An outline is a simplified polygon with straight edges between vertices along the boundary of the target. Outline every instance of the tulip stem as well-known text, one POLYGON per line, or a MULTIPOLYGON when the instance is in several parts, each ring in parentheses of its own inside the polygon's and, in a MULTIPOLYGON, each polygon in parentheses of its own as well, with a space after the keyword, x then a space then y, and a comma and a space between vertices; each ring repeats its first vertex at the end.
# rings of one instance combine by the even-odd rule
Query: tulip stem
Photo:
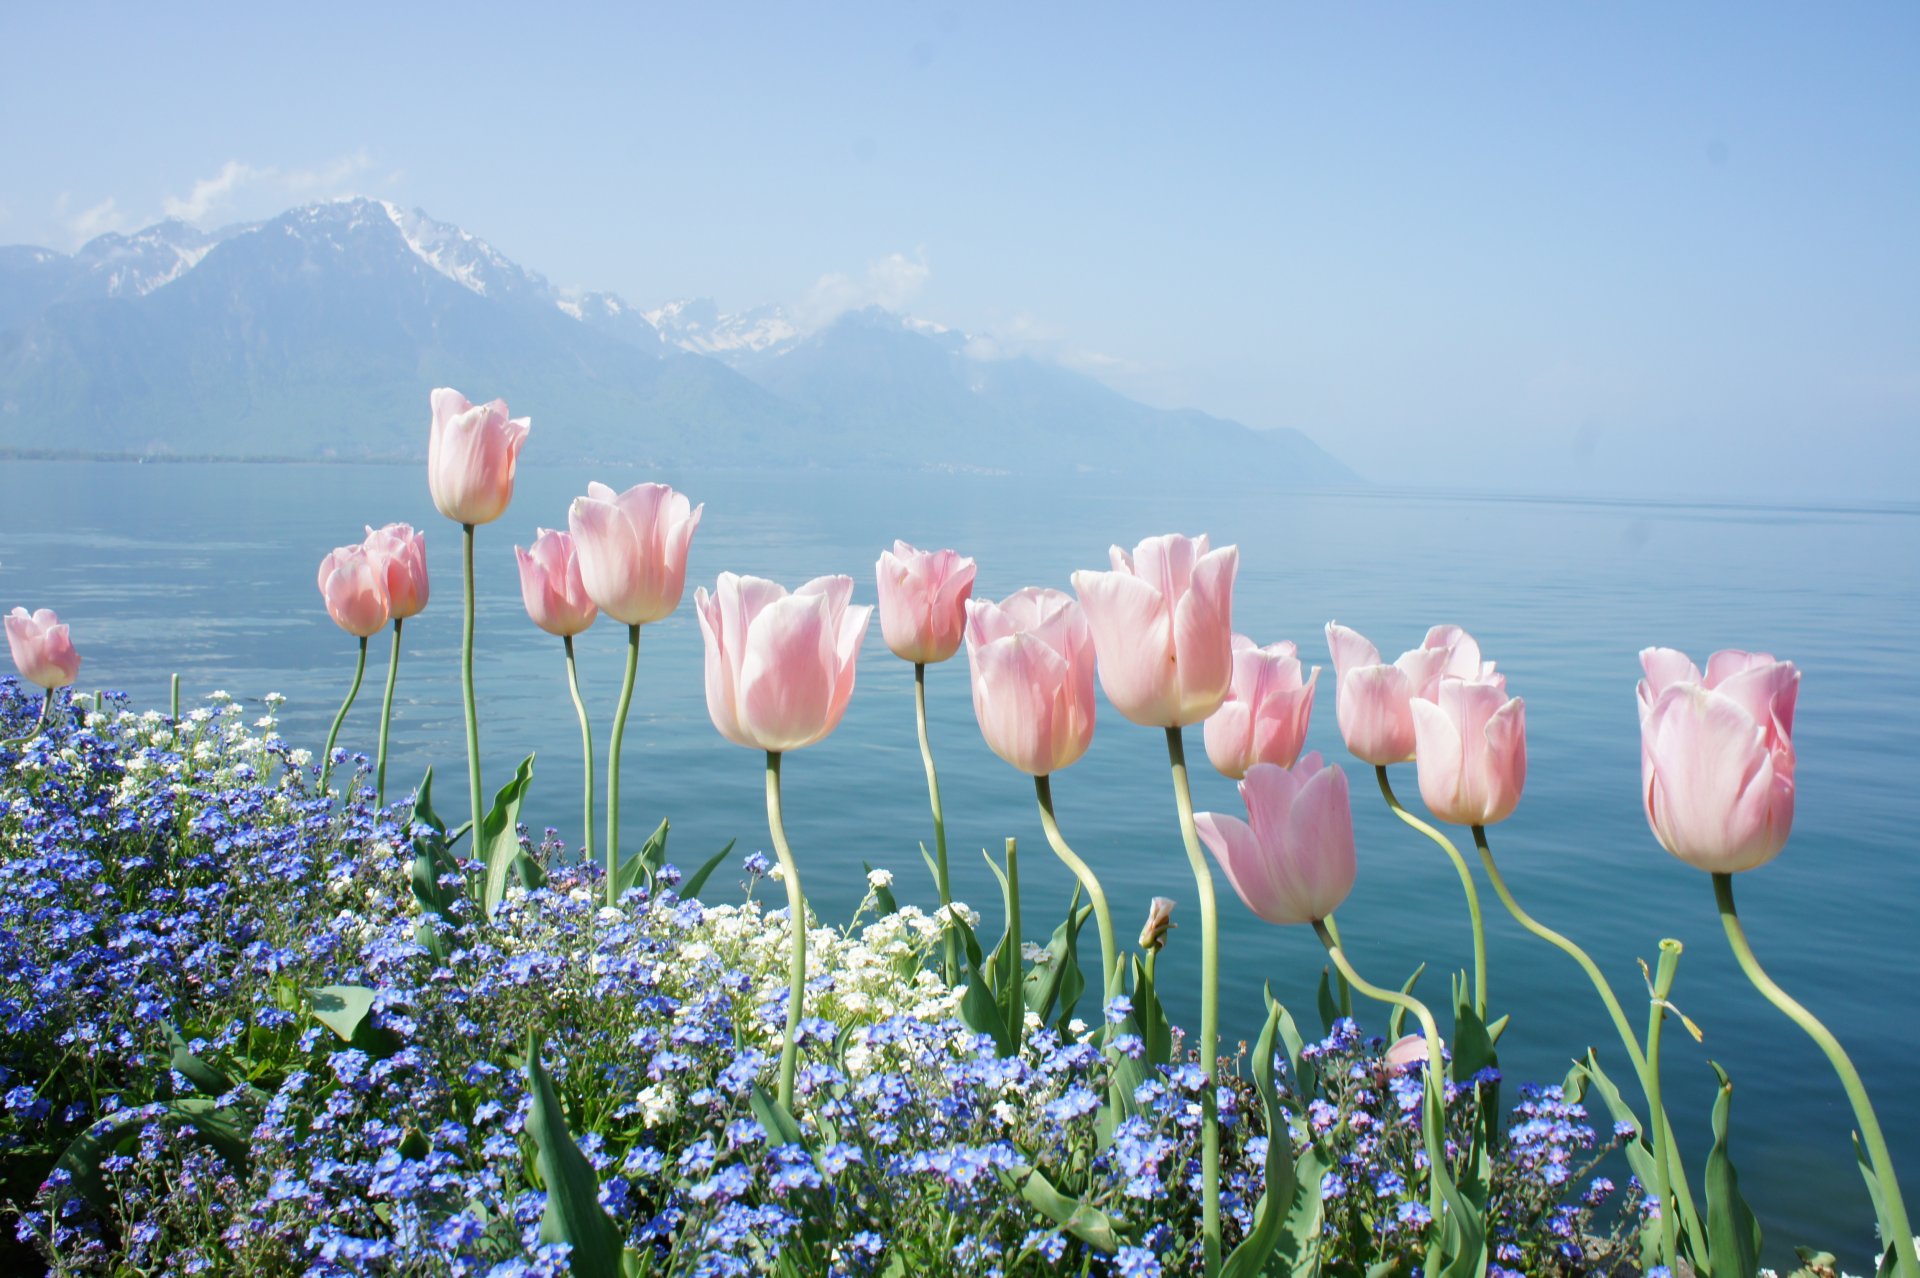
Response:
POLYGON ((477 709, 473 672, 475 617, 475 583, 474 560, 475 524, 463 522, 464 544, 463 560, 464 596, 462 647, 462 684, 468 755, 471 824, 477 839, 483 816, 482 800, 483 790, 478 736, 477 709))
MULTIPOLYGON (((1588 976, 1608 1012, 1652 1110, 1657 1104, 1658 1087, 1650 1081, 1647 1059, 1612 988, 1590 955, 1568 937, 1538 922, 1518 904, 1494 860, 1483 826, 1474 826, 1472 835, 1494 890, 1515 920, 1530 933, 1562 950, 1578 964, 1588 976)), ((1688 1234, 1697 1247, 1705 1240, 1679 1152, 1670 1143, 1667 1152, 1672 1168, 1674 1189, 1688 1234)), ((1661 1126, 1668 1126, 1663 1113, 1661 1126)))
POLYGON ((806 907, 797 865, 787 841, 782 814, 780 782, 781 752, 769 751, 767 755, 766 790, 769 825, 787 894, 792 940, 792 952, 789 968, 789 997, 780 1063, 779 1100, 783 1107, 792 1112, 797 1056, 798 1029, 802 1015, 806 981, 806 907))
MULTIPOLYGON (((573 636, 563 636, 569 689, 580 722, 583 745, 583 785, 584 791, 583 834, 587 861, 596 860, 595 833, 594 753, 589 718, 578 683, 573 636)), ((613 867, 608 866, 608 896, 610 905, 616 904, 613 867)))
POLYGON ((1221 1159, 1217 1091, 1219 1024, 1219 945, 1217 911, 1213 878, 1196 830, 1181 727, 1172 725, 1165 730, 1181 832, 1195 879, 1202 934, 1201 1047, 1206 1080, 1202 1094, 1203 1250, 1206 1278, 1215 1278, 1220 1269, 1222 1253, 1220 1202, 1221 1159))
MULTIPOLYGON (((1429 1206, 1432 1228, 1444 1234, 1446 1205, 1444 1185, 1449 1181, 1444 1143, 1445 1115, 1445 1066, 1437 1024, 1428 1006, 1413 996, 1369 984, 1353 968, 1324 919, 1312 925, 1336 968, 1361 995, 1412 1012, 1421 1024, 1428 1056, 1424 1079, 1426 1103, 1423 1125, 1423 1135, 1429 1160, 1429 1206)), ((1429 1273, 1438 1273, 1440 1268, 1437 1258, 1429 1264, 1429 1273)))
POLYGON ((1475 973, 1475 1013, 1484 1023, 1487 1017, 1487 989, 1488 970, 1484 923, 1476 885, 1467 862, 1451 840, 1436 828, 1411 814, 1398 801, 1392 789, 1386 766, 1376 765, 1376 775, 1380 789, 1390 809, 1404 822, 1436 842, 1446 853, 1452 862, 1460 879, 1466 899, 1471 922, 1475 973))
POLYGON ((1095 873, 1068 845, 1061 834, 1055 817, 1049 775, 1035 776, 1035 784, 1043 829, 1050 846, 1086 891, 1093 906, 1101 943, 1104 1002, 1103 1008, 1123 993, 1122 980, 1117 938, 1107 898, 1095 873))
MULTIPOLYGON (((1342 1015, 1348 1018, 1352 1018, 1352 987, 1346 976, 1345 971, 1336 966, 1335 973, 1338 989, 1339 1009, 1342 1015)), ((1333 915, 1329 914, 1323 921, 1336 946, 1342 946, 1342 941, 1333 915)))
POLYGON ((12 747, 24 744, 34 738, 44 727, 48 721, 50 708, 54 693, 54 689, 46 689, 35 721, 26 733, 18 737, 0 741, 0 746, 12 747))
POLYGON ((1786 993, 1762 969, 1748 941, 1735 909, 1731 874, 1715 872, 1713 879, 1717 904, 1723 927, 1738 963, 1756 989, 1816 1042, 1836 1071, 1854 1111, 1880 1191, 1882 1246, 1892 1245, 1896 1254, 1894 1272, 1902 1278, 1920 1277, 1920 1256, 1916 1255, 1914 1237, 1886 1142, 1863 1084, 1847 1053, 1829 1030, 1810 1011, 1786 993))
MULTIPOLYGON (((619 864, 620 808, 620 773, 624 731, 636 677, 641 625, 629 624, 628 648, 623 681, 610 738, 610 754, 608 766, 608 796, 606 869, 609 904, 614 904, 614 887, 619 864)), ((582 711, 583 729, 586 721, 582 711)))
POLYGON ((179 719, 180 697, 180 678, 177 672, 171 675, 170 684, 170 720, 177 724, 179 719))
POLYGON ((1669 1005, 1668 1001, 1682 948, 1677 940, 1665 939, 1660 943, 1660 953, 1651 991, 1646 1052, 1649 1113, 1654 1145, 1655 1189, 1660 1205, 1660 1253, 1663 1264, 1673 1268, 1678 1256, 1677 1213, 1665 1209, 1670 1201, 1672 1174, 1668 1152, 1672 1138, 1661 1099, 1660 1054, 1661 1032, 1669 1005))
MULTIPOLYGON (((939 782, 929 737, 925 690, 925 662, 915 662, 916 713, 919 743, 926 775, 934 827, 936 883, 941 906, 945 907, 951 904, 948 852, 939 782)), ((944 941, 943 976, 949 986, 960 981, 959 939, 952 929, 946 929, 944 941)))
POLYGON ((328 789, 334 746, 342 724, 359 691, 365 669, 368 641, 367 636, 361 636, 358 641, 358 654, 354 676, 348 693, 333 721, 326 740, 320 782, 320 790, 323 795, 329 793, 328 789))
POLYGON ((403 619, 397 617, 393 623, 393 632, 388 673, 384 691, 377 751, 376 776, 376 810, 384 809, 384 791, 390 727, 393 701, 401 652, 401 642, 403 619))

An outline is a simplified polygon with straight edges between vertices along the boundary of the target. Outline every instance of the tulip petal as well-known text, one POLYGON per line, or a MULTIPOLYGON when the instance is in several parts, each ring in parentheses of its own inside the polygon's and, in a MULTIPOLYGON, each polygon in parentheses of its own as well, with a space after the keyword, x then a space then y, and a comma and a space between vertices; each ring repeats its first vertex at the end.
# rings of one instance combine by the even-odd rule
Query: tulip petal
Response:
POLYGON ((1096 673, 1109 700, 1128 720, 1147 726, 1172 726, 1178 713, 1173 622, 1161 593, 1141 579, 1119 572, 1079 571, 1072 578, 1100 657, 1096 673))
POLYGON ((741 726, 764 750, 783 751, 802 747, 823 735, 836 694, 837 676, 832 600, 824 595, 796 593, 771 602, 752 619, 747 629, 746 650, 740 667, 739 700, 741 726))

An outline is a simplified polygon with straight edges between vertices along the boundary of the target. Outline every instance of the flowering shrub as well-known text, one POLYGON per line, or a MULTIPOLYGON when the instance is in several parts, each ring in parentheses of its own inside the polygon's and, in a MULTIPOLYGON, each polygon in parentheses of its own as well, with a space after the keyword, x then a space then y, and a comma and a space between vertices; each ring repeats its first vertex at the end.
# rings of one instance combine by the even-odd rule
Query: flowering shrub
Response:
MULTIPOLYGON (((1137 1064, 1146 1047, 1124 1005, 1113 1008, 1114 1052, 1066 1009, 1050 1023, 1031 1013, 1017 1055, 961 1024, 959 991, 935 975, 944 917, 893 905, 884 871, 847 929, 809 924, 811 967, 792 1129, 767 1104, 785 1022, 790 918, 757 900, 767 857, 744 858, 737 904, 679 900, 671 867, 608 907, 601 868, 576 861, 553 833, 524 849, 547 870, 540 886, 510 888, 491 921, 460 897, 445 921, 424 917, 408 889, 408 830, 370 807, 363 758, 344 807, 313 794, 311 760, 276 737, 274 722, 219 694, 181 719, 59 700, 47 731, 0 751, 0 829, 10 888, 0 901, 0 1160, 18 1241, 57 1274, 202 1272, 468 1275, 566 1272, 568 1245, 541 1239, 547 1197, 534 1160, 527 1044, 536 1037, 571 1132, 598 1177, 598 1199, 647 1274, 1178 1274, 1197 1270, 1202 1069, 1181 1053, 1134 1085, 1124 1114, 1110 1103, 1115 1061, 1137 1064), (372 993, 357 1020, 335 1008, 354 986, 372 993)), ((1382 1256, 1417 1265, 1428 1211, 1420 1073, 1385 1063, 1381 1042, 1345 1019, 1282 1062, 1280 1099, 1292 1151, 1322 1158, 1317 1272, 1362 1275, 1382 1256)), ((1577 1105, 1546 1089, 1526 1093, 1490 1164, 1486 1216, 1494 1261, 1511 1274, 1608 1273, 1628 1252, 1604 1215, 1612 1186, 1590 1173, 1605 1149, 1577 1105)), ((1223 1219, 1229 1247, 1251 1229, 1272 1134, 1250 1070, 1221 1073, 1223 1219)), ((1492 1070, 1448 1088, 1449 1158, 1473 1147, 1497 1078, 1492 1070)), ((0 684, 0 735, 24 735, 40 706, 10 681, 0 684)), ((1632 1224, 1644 1197, 1629 1184, 1619 1220, 1632 1224)))

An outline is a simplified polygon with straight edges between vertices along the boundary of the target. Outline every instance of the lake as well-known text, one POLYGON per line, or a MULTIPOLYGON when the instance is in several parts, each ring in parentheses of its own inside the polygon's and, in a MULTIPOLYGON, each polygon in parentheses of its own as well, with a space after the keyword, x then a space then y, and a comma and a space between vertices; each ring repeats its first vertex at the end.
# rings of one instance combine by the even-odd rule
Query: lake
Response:
MULTIPOLYGON (((1734 1077, 1733 1151, 1778 1265, 1797 1242, 1832 1249, 1859 1271, 1869 1263, 1873 1216, 1846 1142, 1850 1110, 1825 1059, 1739 975, 1720 932, 1709 878, 1669 857, 1651 837, 1638 800, 1637 650, 1660 643, 1704 659, 1721 646, 1768 650, 1801 666, 1797 831, 1779 860, 1736 881, 1748 933, 1774 976, 1828 1021, 1861 1067, 1913 1202, 1920 1206, 1920 1090, 1906 1085, 1920 1036, 1913 1023, 1920 940, 1910 918, 1920 894, 1912 777, 1920 754, 1920 506, 1747 506, 1380 492, 1308 493, 1238 475, 1233 489, 1164 491, 1089 477, 1069 485, 992 476, 672 473, 541 463, 538 421, 512 508, 478 533, 480 727, 489 793, 527 751, 539 755, 526 821, 578 836, 580 745, 559 643, 525 619, 511 548, 556 525, 587 481, 667 480, 707 507, 691 551, 688 591, 728 569, 785 582, 843 571, 871 604, 874 559, 895 537, 976 557, 982 598, 1105 565, 1108 544, 1178 530, 1241 546, 1235 626, 1262 643, 1291 638, 1323 673, 1309 744, 1347 767, 1356 809, 1360 879, 1339 920, 1357 966, 1386 985, 1429 963, 1419 992, 1444 1005, 1447 973, 1470 965, 1467 921, 1455 872, 1436 847, 1392 818, 1338 736, 1325 622, 1352 624, 1393 657, 1442 620, 1466 626, 1528 704, 1530 769, 1525 800, 1490 838, 1517 896, 1536 916, 1588 945, 1639 1022, 1637 959, 1671 935, 1687 945, 1673 1001, 1705 1030, 1704 1046, 1668 1031, 1665 1083, 1696 1178, 1705 1159, 1712 1056, 1734 1077)), ((283 735, 317 752, 351 675, 354 642, 327 619, 313 582, 318 559, 371 524, 405 520, 427 531, 434 599, 406 628, 388 790, 401 796, 435 763, 444 813, 465 815, 464 744, 459 693, 460 531, 433 509, 422 467, 0 461, 0 606, 54 607, 70 624, 84 663, 80 688, 125 689, 139 706, 165 706, 169 673, 181 674, 188 704, 218 688, 250 702, 284 693, 283 735)), ((862 893, 861 862, 893 869, 902 900, 935 899, 916 846, 932 834, 915 738, 911 667, 887 652, 874 621, 847 716, 835 735, 785 760, 786 819, 807 888, 823 918, 844 920, 862 893)), ((705 714, 699 628, 687 606, 645 634, 622 774, 627 848, 670 815, 674 860, 690 867, 736 836, 740 853, 767 846, 760 756, 724 742, 705 714)), ((1053 782, 1064 834, 1101 874, 1128 939, 1156 893, 1182 902, 1161 971, 1179 1023, 1197 1024, 1198 929, 1160 733, 1126 723, 1104 703, 1091 753, 1053 782)), ((964 655, 927 674, 958 894, 999 925, 998 891, 977 850, 1019 838, 1029 935, 1044 940, 1064 910, 1070 882, 1043 842, 1029 780, 989 753, 973 722, 964 655)), ((1492 1008, 1515 1016, 1501 1047, 1507 1077, 1555 1082, 1589 1042, 1630 1094, 1630 1072, 1599 1003, 1573 963, 1519 931, 1486 889, 1492 1008)), ((1309 1028, 1322 956, 1310 930, 1272 928, 1250 915, 1222 880, 1223 1022, 1229 1043, 1254 1036, 1265 981, 1309 1028)), ((581 673, 603 751, 620 674, 625 628, 603 621, 579 641, 581 673)), ((367 681, 340 742, 372 754, 387 639, 374 638, 367 681)), ((1199 808, 1240 812, 1233 785, 1207 767, 1198 726, 1186 731, 1199 808)), ((1420 811, 1413 767, 1393 769, 1401 798, 1420 811)), ((706 895, 725 895, 738 876, 720 872, 706 895)))

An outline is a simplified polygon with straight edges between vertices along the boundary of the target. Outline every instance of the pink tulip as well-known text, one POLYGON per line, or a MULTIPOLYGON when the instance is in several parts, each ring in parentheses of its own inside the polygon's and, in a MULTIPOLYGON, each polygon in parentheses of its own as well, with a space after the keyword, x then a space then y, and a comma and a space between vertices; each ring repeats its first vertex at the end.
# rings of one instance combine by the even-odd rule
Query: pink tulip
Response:
POLYGON ((1330 621, 1325 629, 1336 673, 1336 712, 1340 729, 1350 751, 1364 762, 1381 766, 1412 760, 1416 750, 1411 702, 1416 699, 1435 700, 1440 679, 1447 677, 1503 682, 1491 663, 1482 663, 1476 640, 1455 625, 1432 626, 1420 647, 1406 652, 1390 665, 1383 662, 1378 648, 1352 629, 1330 621))
POLYGON ((1303 683, 1296 645, 1284 641, 1261 649, 1244 635, 1233 635, 1233 682, 1226 701, 1205 723, 1204 738, 1208 757, 1222 774, 1240 780, 1254 763, 1269 763, 1290 768, 1299 757, 1308 730, 1319 667, 1303 683))
POLYGON ((739 745, 776 753, 796 749, 820 740, 838 725, 853 691, 857 655, 871 618, 871 606, 849 607, 853 583, 848 576, 823 577, 808 582, 790 594, 775 582, 722 572, 711 597, 703 587, 696 590, 694 602, 705 645, 706 694, 710 716, 723 736, 739 745))
POLYGON ((1411 702, 1420 790, 1427 805, 1440 819, 1460 825, 1492 825, 1511 815, 1520 800, 1525 781, 1526 759, 1524 701, 1506 696, 1504 678, 1474 681, 1450 677, 1440 680, 1436 701, 1417 698, 1411 702))
POLYGON ((363 544, 338 547, 321 560, 317 583, 329 614, 341 628, 358 637, 365 638, 382 629, 388 622, 390 615, 385 566, 363 544))
POLYGON ((399 622, 423 612, 429 598, 429 583, 423 532, 416 532, 409 524, 393 523, 378 529, 368 527, 364 546, 383 565, 391 618, 399 622))
POLYGON ((430 397, 432 416, 429 441, 428 480, 433 502, 443 515, 468 526, 489 523, 504 513, 512 496, 518 454, 530 430, 530 418, 509 419, 506 401, 497 399, 483 406, 474 406, 456 390, 444 387, 433 390, 430 397))
POLYGON ((925 552, 897 539, 892 550, 881 553, 876 568, 879 608, 884 638, 892 651, 902 659, 922 665, 948 661, 959 649, 966 625, 966 608, 976 576, 976 562, 949 549, 925 552))
POLYGON ((1203 720, 1220 707, 1233 679, 1231 601, 1238 560, 1237 546, 1211 550, 1207 535, 1190 538, 1171 533, 1141 541, 1131 558, 1118 545, 1110 548, 1111 571, 1079 571, 1072 578, 1092 632, 1101 684, 1110 702, 1129 720, 1147 726, 1178 727, 1203 720))
POLYGON ((1427 1064, 1429 1060, 1427 1040, 1421 1033, 1414 1033, 1401 1036, 1384 1053, 1383 1062, 1390 1071, 1405 1071, 1427 1064))
POLYGON ((13 662, 23 679, 48 691, 70 685, 76 680, 81 661, 71 642, 69 629, 51 609, 40 609, 30 614, 23 608, 16 607, 3 619, 13 662))
POLYGON ((1091 743, 1095 722, 1093 639, 1082 607, 1062 591, 1029 587, 998 603, 970 599, 966 605, 966 638, 976 716, 989 747, 1005 761, 1033 776, 1047 776, 1079 760, 1091 743))
POLYGON ((541 629, 558 636, 574 636, 588 629, 599 611, 583 585, 580 564, 573 539, 565 532, 540 528, 530 550, 515 546, 523 600, 529 616, 541 629))
POLYGON ((1780 852, 1790 834, 1795 798, 1795 756, 1791 736, 1800 675, 1793 665, 1766 654, 1728 650, 1713 654, 1704 677, 1681 652, 1650 647, 1640 654, 1646 675, 1638 687, 1642 729, 1643 801, 1652 832, 1671 854, 1708 872, 1736 872, 1760 866, 1780 852))
POLYGON ((1256 915, 1276 924, 1314 923, 1332 914, 1351 892, 1356 876, 1355 844, 1347 783, 1341 768, 1324 764, 1318 752, 1307 754, 1292 770, 1260 762, 1251 767, 1238 787, 1248 812, 1247 822, 1226 814, 1200 813, 1195 818, 1196 829, 1243 901, 1256 915))
POLYGON ((677 608, 683 595, 689 545, 705 506, 691 507, 688 498, 663 484, 643 483, 617 494, 605 484, 589 483, 587 496, 574 499, 567 517, 578 558, 581 578, 590 597, 609 617, 631 626, 661 621, 677 608))

